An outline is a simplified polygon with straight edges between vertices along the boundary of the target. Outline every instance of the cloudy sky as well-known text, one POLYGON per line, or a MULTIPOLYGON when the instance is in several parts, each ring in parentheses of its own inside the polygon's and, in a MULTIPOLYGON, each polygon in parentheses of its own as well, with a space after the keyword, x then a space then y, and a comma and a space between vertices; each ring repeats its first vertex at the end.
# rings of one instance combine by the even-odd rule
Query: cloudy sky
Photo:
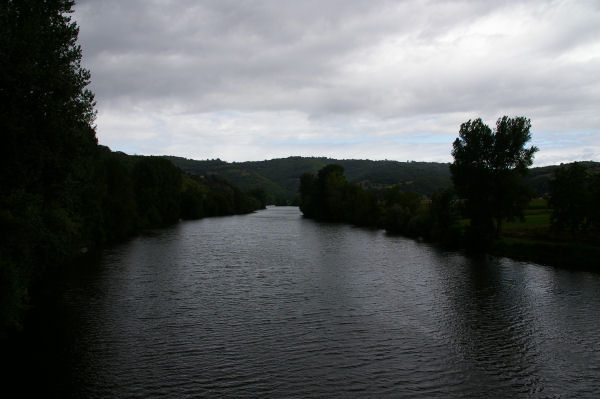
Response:
POLYGON ((492 127, 501 115, 530 117, 534 144, 539 147, 535 166, 578 160, 600 160, 600 1, 447 1, 309 0, 305 1, 181 0, 78 0, 73 18, 78 22, 85 67, 91 70, 98 111, 97 132, 100 143, 130 154, 170 154, 196 159, 219 158, 228 161, 261 160, 295 155, 345 158, 432 161, 451 161, 451 146, 461 123, 479 116, 492 127))

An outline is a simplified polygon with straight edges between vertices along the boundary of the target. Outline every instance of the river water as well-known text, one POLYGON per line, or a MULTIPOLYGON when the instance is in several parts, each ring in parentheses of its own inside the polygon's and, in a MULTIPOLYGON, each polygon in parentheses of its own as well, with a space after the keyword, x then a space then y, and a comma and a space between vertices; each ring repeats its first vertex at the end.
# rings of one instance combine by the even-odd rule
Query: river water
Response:
POLYGON ((600 398, 600 275, 569 271, 493 257, 476 259, 380 231, 305 220, 295 207, 276 207, 248 215, 183 222, 171 228, 152 231, 125 244, 105 250, 97 261, 71 272, 61 296, 51 305, 54 321, 40 352, 52 360, 42 361, 40 368, 48 367, 45 390, 58 396, 99 398, 262 397, 389 397, 393 398, 528 397, 600 398))

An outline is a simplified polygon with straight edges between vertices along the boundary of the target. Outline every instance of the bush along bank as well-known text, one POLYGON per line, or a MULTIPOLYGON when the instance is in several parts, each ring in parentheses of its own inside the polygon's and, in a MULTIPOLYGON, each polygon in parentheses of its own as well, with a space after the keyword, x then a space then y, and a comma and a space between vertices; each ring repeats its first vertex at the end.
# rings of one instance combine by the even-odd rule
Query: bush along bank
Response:
MULTIPOLYGON (((476 237, 465 214, 465 201, 457 199, 453 190, 446 190, 426 199, 414 193, 401 191, 398 187, 392 186, 383 191, 367 191, 355 184, 347 183, 342 169, 339 165, 328 165, 316 174, 304 174, 301 178, 300 191, 300 208, 305 217, 325 222, 342 222, 361 226, 383 228, 389 233, 430 241, 450 249, 463 249, 468 253, 485 253, 571 269, 599 271, 600 247, 598 237, 586 232, 575 233, 555 229, 551 223, 553 209, 548 208, 548 201, 541 199, 532 200, 525 208, 522 217, 507 218, 503 220, 503 229, 486 240, 476 237)), ((493 226, 493 232, 499 231, 493 226)))

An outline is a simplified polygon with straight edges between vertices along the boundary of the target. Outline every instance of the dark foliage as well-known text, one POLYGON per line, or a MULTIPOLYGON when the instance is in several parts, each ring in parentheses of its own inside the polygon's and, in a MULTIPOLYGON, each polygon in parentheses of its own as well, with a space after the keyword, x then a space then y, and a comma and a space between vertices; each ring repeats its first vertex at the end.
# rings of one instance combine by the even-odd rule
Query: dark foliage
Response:
POLYGON ((456 245, 460 237, 460 231, 458 227, 459 214, 453 192, 449 190, 434 194, 430 201, 412 192, 405 192, 395 185, 379 195, 368 191, 357 185, 347 182, 344 176, 344 169, 338 165, 327 165, 315 175, 308 173, 302 175, 300 181, 300 208, 305 217, 328 222, 345 222, 361 226, 384 227, 388 232, 434 240, 449 245, 456 245))
POLYGON ((583 164, 578 162, 567 165, 562 165, 554 170, 554 178, 550 183, 550 196, 549 205, 552 210, 551 221, 553 228, 558 230, 581 231, 600 231, 600 174, 583 164))
POLYGON ((492 239, 500 234, 502 221, 509 218, 522 217, 522 210, 530 198, 530 192, 522 182, 522 178, 533 161, 533 155, 537 151, 536 147, 525 148, 525 144, 530 140, 530 121, 523 117, 509 118, 505 116, 498 119, 494 133, 480 118, 461 124, 459 136, 453 144, 452 154, 455 160, 449 167, 458 196, 466 200, 466 211, 470 221, 470 240, 477 248, 485 248, 490 244, 492 239))
MULTIPOLYGON (((258 187, 264 189, 268 204, 284 205, 299 204, 298 191, 301 177, 304 173, 315 174, 327 164, 337 164, 343 167, 347 181, 358 185, 369 192, 379 192, 377 196, 392 186, 398 186, 402 191, 413 192, 420 195, 429 197, 436 193, 452 187, 449 168, 449 164, 429 162, 411 162, 356 160, 337 160, 325 158, 303 157, 293 157, 263 161, 230 163, 219 160, 207 160, 201 161, 169 156, 167 158, 184 171, 193 175, 217 175, 225 177, 241 188, 248 190, 258 187)), ((523 182, 532 189, 533 196, 544 197, 549 193, 548 183, 552 178, 554 169, 558 166, 547 166, 545 167, 531 168, 523 178, 523 182)), ((599 170, 600 163, 587 162, 599 170)))
POLYGON ((449 188, 451 184, 448 164, 427 162, 408 162, 386 161, 356 160, 336 160, 325 158, 301 157, 293 157, 254 162, 229 163, 218 160, 212 160, 200 161, 176 157, 166 157, 185 172, 198 175, 219 175, 227 178, 235 184, 247 190, 259 187, 265 190, 268 203, 281 205, 290 204, 295 204, 299 202, 298 193, 300 178, 304 173, 316 174, 322 168, 330 164, 340 165, 344 169, 347 180, 371 192, 378 191, 382 192, 393 186, 401 186, 402 190, 429 196, 437 191, 449 188))
POLYGON ((180 196, 181 178, 180 171, 171 163, 164 159, 156 157, 144 157, 136 161, 132 171, 132 179, 137 202, 138 226, 144 228, 169 225, 177 221, 180 215, 180 196))
POLYGON ((89 82, 89 72, 80 67, 81 49, 76 44, 78 29, 68 15, 72 5, 71 1, 19 1, 3 1, 0 6, 0 129, 2 136, 0 163, 0 196, 2 240, 0 247, 0 312, 3 326, 19 326, 31 282, 38 277, 49 264, 63 260, 84 241, 89 230, 79 210, 89 207, 94 208, 95 189, 84 182, 94 173, 97 142, 92 124, 94 117, 93 95, 86 87, 89 82))

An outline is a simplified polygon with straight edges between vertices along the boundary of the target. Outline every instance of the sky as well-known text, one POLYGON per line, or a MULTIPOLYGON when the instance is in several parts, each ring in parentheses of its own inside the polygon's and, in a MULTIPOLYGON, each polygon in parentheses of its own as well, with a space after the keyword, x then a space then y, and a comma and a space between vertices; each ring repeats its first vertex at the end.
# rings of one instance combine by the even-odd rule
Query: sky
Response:
POLYGON ((180 156, 193 159, 221 159, 227 161, 252 161, 293 156, 323 156, 340 159, 375 159, 452 162, 451 149, 462 122, 481 117, 492 129, 502 115, 531 118, 532 145, 538 146, 534 167, 581 160, 600 160, 600 1, 487 1, 285 0, 259 1, 227 0, 78 0, 73 17, 80 27, 79 39, 83 52, 83 66, 91 71, 91 86, 97 101, 96 131, 99 143, 129 154, 180 156))

